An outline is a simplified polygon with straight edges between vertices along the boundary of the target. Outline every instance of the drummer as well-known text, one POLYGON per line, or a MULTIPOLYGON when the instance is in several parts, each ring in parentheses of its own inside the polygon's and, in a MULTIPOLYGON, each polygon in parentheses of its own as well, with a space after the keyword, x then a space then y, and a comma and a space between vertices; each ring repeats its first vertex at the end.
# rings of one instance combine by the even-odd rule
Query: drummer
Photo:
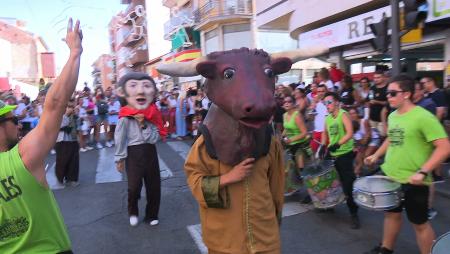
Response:
POLYGON ((429 186, 431 182, 431 172, 447 159, 450 153, 450 144, 446 133, 436 117, 426 110, 413 104, 412 99, 414 92, 414 80, 406 75, 398 75, 389 81, 387 96, 389 105, 397 109, 388 117, 388 136, 381 147, 372 155, 365 159, 366 164, 373 164, 386 153, 385 161, 381 168, 387 176, 402 184, 402 189, 404 193, 404 200, 398 208, 385 212, 384 221, 383 239, 381 244, 370 251, 366 254, 384 254, 393 253, 395 241, 401 229, 402 219, 401 211, 405 208, 408 219, 412 224, 416 234, 416 238, 421 254, 429 254, 436 234, 428 220, 428 208, 429 186))
POLYGON ((324 103, 329 113, 325 120, 325 128, 322 134, 321 145, 319 151, 324 149, 328 139, 329 141, 328 150, 330 154, 335 161, 335 166, 342 184, 343 190, 347 200, 347 205, 351 215, 351 229, 360 229, 360 224, 358 216, 358 207, 354 201, 352 193, 353 188, 353 184, 356 178, 353 165, 354 161, 354 153, 353 128, 351 119, 347 112, 340 108, 340 98, 335 92, 329 92, 325 94, 323 103, 324 103))

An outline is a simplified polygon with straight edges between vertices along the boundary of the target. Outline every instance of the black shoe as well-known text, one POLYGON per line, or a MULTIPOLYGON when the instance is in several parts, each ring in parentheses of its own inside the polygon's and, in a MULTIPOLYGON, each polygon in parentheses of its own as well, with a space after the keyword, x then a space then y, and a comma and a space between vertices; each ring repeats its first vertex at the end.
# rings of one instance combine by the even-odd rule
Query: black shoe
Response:
POLYGON ((390 250, 384 247, 381 247, 381 245, 379 245, 373 248, 373 249, 369 251, 364 253, 365 254, 392 254, 393 252, 393 250, 390 250))
POLYGON ((335 212, 334 208, 314 208, 314 211, 317 213, 333 213, 335 212))
POLYGON ((351 218, 351 229, 358 229, 360 228, 360 224, 359 217, 356 215, 352 215, 351 218))
POLYGON ((308 204, 312 203, 311 197, 308 195, 307 196, 303 198, 300 202, 302 204, 308 204))

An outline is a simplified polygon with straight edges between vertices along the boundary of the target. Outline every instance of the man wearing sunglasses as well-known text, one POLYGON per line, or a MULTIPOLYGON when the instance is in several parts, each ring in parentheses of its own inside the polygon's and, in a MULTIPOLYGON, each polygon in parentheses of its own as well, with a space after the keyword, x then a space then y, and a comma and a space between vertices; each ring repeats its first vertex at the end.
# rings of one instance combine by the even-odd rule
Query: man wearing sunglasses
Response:
POLYGON ((71 18, 68 25, 65 41, 70 50, 70 55, 61 73, 49 90, 46 98, 42 115, 38 125, 19 141, 18 136, 19 132, 16 119, 13 115, 14 106, 8 106, 0 101, 0 230, 0 247, 1 253, 71 253, 71 245, 63 218, 53 194, 49 188, 46 179, 46 173, 44 167, 44 160, 54 145, 59 131, 63 114, 77 83, 80 64, 82 34, 78 21, 74 28, 71 18))
POLYGON ((340 108, 340 98, 335 92, 329 92, 325 94, 323 103, 324 103, 329 114, 325 119, 325 126, 321 141, 321 148, 319 148, 319 154, 328 142, 328 152, 335 162, 335 166, 342 184, 344 194, 346 195, 348 208, 351 215, 351 229, 360 229, 360 224, 358 214, 358 207, 354 201, 352 193, 353 189, 353 183, 356 178, 353 165, 354 158, 355 156, 353 152, 354 147, 353 134, 353 127, 350 117, 346 111, 340 108))
POLYGON ((430 253, 435 234, 428 220, 428 210, 429 188, 431 181, 431 172, 450 156, 450 144, 446 132, 436 117, 425 109, 414 105, 413 98, 415 81, 406 75, 399 75, 389 81, 387 96, 389 105, 396 110, 388 116, 388 136, 381 147, 372 155, 365 159, 366 164, 373 164, 382 156, 386 154, 384 163, 381 167, 385 175, 402 184, 402 190, 404 194, 404 200, 399 207, 385 212, 383 238, 381 245, 374 248, 367 254, 392 254, 395 242, 401 228, 403 207, 405 209, 407 216, 415 231, 417 241, 421 254, 426 254, 430 253))

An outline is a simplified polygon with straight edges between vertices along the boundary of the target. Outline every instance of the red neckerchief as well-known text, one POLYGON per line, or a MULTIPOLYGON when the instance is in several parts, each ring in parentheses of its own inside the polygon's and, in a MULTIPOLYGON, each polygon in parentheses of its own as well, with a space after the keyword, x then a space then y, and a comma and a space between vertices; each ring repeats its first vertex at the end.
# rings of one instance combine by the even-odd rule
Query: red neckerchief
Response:
POLYGON ((167 135, 167 131, 163 124, 161 112, 158 109, 154 103, 151 103, 147 108, 143 110, 139 110, 131 107, 127 105, 128 106, 121 107, 119 113, 119 118, 133 116, 139 114, 143 114, 145 119, 156 126, 158 128, 161 138, 164 139, 167 135))

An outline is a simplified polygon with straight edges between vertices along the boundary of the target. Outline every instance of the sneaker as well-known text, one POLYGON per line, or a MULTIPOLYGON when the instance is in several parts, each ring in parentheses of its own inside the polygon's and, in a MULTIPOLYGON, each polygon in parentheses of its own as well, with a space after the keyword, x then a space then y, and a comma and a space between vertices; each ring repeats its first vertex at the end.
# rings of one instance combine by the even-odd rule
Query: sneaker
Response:
POLYGON ((284 194, 285 197, 287 197, 291 196, 297 192, 297 189, 291 188, 289 188, 284 194))
POLYGON ((53 185, 51 189, 53 190, 57 190, 64 189, 66 186, 62 183, 58 181, 57 182, 55 185, 53 185))
POLYGON ((152 221, 151 220, 149 224, 151 225, 149 226, 154 226, 159 224, 159 220, 153 220, 152 221))
POLYGON ((95 148, 88 146, 84 147, 88 150, 87 151, 93 150, 95 148))
POLYGON ((112 145, 108 140, 105 144, 105 146, 110 148, 111 146, 112 148, 112 145))
POLYGON ((102 144, 101 143, 97 143, 96 146, 97 149, 101 149, 104 148, 102 144))
POLYGON ((360 224, 359 217, 356 215, 352 215, 351 218, 351 224, 350 222, 351 226, 350 225, 351 229, 360 229, 360 224))
POLYGON ((56 153, 55 149, 51 149, 50 154, 55 155, 53 154, 57 154, 56 153))
POLYGON ((130 226, 134 226, 133 227, 138 225, 138 217, 134 215, 133 215, 129 217, 130 226))
POLYGON ((81 184, 77 181, 68 181, 66 184, 67 186, 72 187, 76 187, 80 185, 81 184))
POLYGON ((393 250, 390 250, 384 247, 381 247, 381 245, 379 245, 373 248, 373 249, 369 251, 364 253, 365 254, 392 254, 393 252, 393 250))
POLYGON ((312 200, 310 196, 308 195, 304 197, 300 202, 302 204, 308 204, 312 203, 312 200))
POLYGON ((428 211, 428 219, 431 220, 435 218, 437 216, 438 212, 433 208, 429 208, 428 211))
POLYGON ((89 151, 85 148, 79 148, 81 149, 78 151, 83 152, 89 151))

